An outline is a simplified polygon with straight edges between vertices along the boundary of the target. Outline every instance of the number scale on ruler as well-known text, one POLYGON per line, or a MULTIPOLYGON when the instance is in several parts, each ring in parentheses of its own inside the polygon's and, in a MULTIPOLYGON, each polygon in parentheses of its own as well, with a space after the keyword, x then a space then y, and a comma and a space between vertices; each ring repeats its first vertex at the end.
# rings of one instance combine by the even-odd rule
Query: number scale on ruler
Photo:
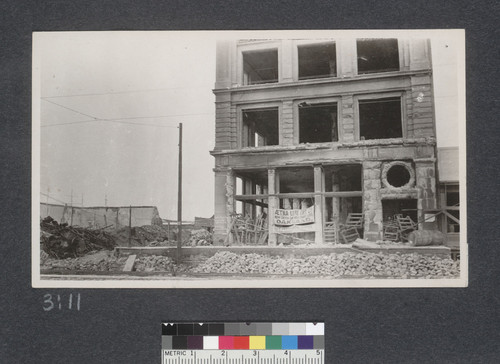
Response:
POLYGON ((324 350, 162 350, 162 364, 324 364, 324 350))

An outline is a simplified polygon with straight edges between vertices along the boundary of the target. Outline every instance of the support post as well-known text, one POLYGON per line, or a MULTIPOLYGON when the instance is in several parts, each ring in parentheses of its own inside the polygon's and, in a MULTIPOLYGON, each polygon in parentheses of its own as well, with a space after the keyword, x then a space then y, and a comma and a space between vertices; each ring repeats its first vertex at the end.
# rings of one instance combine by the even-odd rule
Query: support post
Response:
POLYGON ((314 166, 314 188, 315 220, 315 244, 318 245, 323 243, 323 198, 322 194, 323 190, 323 169, 321 165, 317 165, 319 166, 314 166))
POLYGON ((131 244, 131 223, 132 211, 132 207, 130 204, 129 211, 129 220, 128 237, 128 245, 130 248, 131 244))
POLYGON ((177 264, 179 264, 181 257, 182 235, 182 123, 179 123, 179 142, 178 165, 178 222, 178 226, 177 247, 177 264))
POLYGON ((277 235, 275 231, 274 217, 275 213, 275 209, 278 208, 279 200, 275 195, 278 191, 277 190, 279 176, 280 175, 276 176, 276 169, 268 169, 268 195, 269 193, 268 202, 268 227, 269 231, 268 240, 268 245, 273 246, 277 246, 277 235))

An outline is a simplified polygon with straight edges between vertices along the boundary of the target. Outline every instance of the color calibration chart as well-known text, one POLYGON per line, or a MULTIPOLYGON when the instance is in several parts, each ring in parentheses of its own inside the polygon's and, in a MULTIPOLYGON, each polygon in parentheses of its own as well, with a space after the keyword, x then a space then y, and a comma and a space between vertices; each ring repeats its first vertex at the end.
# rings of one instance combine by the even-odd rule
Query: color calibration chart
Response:
POLYGON ((301 322, 289 323, 270 323, 266 322, 252 323, 240 323, 236 322, 224 323, 174 323, 162 322, 162 364, 324 364, 324 351, 325 347, 324 334, 324 323, 301 322))

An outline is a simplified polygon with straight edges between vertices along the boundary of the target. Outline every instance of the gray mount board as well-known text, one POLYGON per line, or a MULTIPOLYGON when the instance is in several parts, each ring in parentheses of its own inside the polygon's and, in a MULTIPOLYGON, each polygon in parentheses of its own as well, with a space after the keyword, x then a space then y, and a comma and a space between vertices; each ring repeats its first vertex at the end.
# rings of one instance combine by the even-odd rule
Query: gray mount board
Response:
POLYGON ((160 359, 161 335, 160 321, 284 321, 325 321, 326 356, 329 363, 445 363, 497 362, 500 355, 498 321, 499 282, 498 255, 498 160, 498 82, 496 20, 498 16, 498 3, 489 1, 462 1, 451 4, 390 1, 371 3, 344 0, 338 1, 262 3, 243 1, 229 5, 223 1, 201 2, 70 1, 64 2, 2 1, 1 42, 0 41, 2 140, 1 202, 3 207, 0 252, 2 263, 1 298, 2 316, 0 363, 157 363, 160 359), (285 29, 423 28, 466 28, 467 54, 467 141, 469 233, 469 287, 465 289, 235 289, 186 290, 164 289, 31 289, 30 189, 31 121, 31 31, 242 29, 285 29), (82 296, 80 311, 66 309, 70 294, 82 296), (56 306, 61 302, 62 309, 44 310, 49 293, 56 306))

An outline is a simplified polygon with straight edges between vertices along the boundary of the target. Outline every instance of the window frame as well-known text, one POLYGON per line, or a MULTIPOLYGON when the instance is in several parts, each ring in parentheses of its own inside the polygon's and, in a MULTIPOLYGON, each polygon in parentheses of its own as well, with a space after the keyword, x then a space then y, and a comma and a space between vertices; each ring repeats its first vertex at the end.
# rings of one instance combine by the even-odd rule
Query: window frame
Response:
POLYGON ((360 120, 359 101, 369 100, 373 100, 400 97, 401 117, 402 136, 397 138, 368 139, 365 139, 365 141, 375 140, 398 139, 407 139, 407 123, 408 123, 406 111, 406 100, 407 96, 405 91, 393 91, 395 92, 374 93, 370 94, 358 95, 353 95, 354 105, 354 136, 356 141, 361 141, 360 128, 360 120))
POLYGON ((354 41, 354 54, 355 54, 353 62, 353 70, 355 75, 360 76, 367 76, 374 75, 395 73, 403 71, 407 68, 406 61, 407 56, 405 54, 405 49, 404 40, 399 38, 389 37, 380 37, 378 38, 356 38, 354 41), (376 40, 377 39, 381 40, 386 39, 396 39, 398 44, 398 51, 399 69, 390 71, 378 71, 363 73, 359 73, 358 66, 358 53, 357 42, 364 39, 372 39, 376 40))
POLYGON ((337 130, 338 140, 334 141, 318 143, 309 143, 316 145, 339 143, 342 141, 342 130, 341 126, 342 116, 341 114, 342 108, 341 96, 337 97, 319 98, 295 99, 293 102, 293 141, 294 145, 304 145, 307 143, 299 143, 300 139, 300 127, 299 104, 306 102, 312 105, 331 104, 335 103, 337 107, 337 130))
MULTIPOLYGON (((458 211, 459 215, 458 221, 460 218, 460 200, 461 202, 460 195, 460 187, 459 183, 443 183, 442 192, 442 210, 443 210, 449 213, 451 211, 458 211), (458 193, 459 201, 458 205, 453 205, 455 206, 448 205, 447 200, 447 196, 448 192, 458 193), (449 191, 450 188, 453 191, 449 191)), ((447 216, 446 214, 443 214, 443 229, 447 235, 448 234, 459 236, 461 231, 457 232, 448 232, 448 227, 451 220, 451 225, 458 225, 460 231, 460 224, 458 224, 447 216)))
POLYGON ((339 42, 335 39, 326 39, 321 41, 315 40, 295 40, 293 47, 294 51, 293 56, 293 77, 294 81, 299 82, 305 82, 314 80, 318 80, 334 78, 338 78, 340 70, 339 59, 339 42), (300 79, 299 74, 299 48, 305 46, 318 46, 325 45, 328 44, 335 44, 335 75, 333 76, 312 77, 300 79))
POLYGON ((264 102, 262 103, 244 104, 236 106, 237 124, 237 134, 238 136, 237 141, 238 149, 248 148, 257 149, 262 149, 270 147, 274 147, 282 145, 282 127, 281 123, 282 117, 282 102, 264 102), (258 147, 252 146, 244 146, 244 137, 243 133, 244 129, 243 114, 244 111, 254 111, 265 110, 267 109, 277 109, 278 115, 278 144, 269 146, 262 146, 258 147))
POLYGON ((237 60, 236 81, 237 85, 250 87, 271 84, 281 83, 283 79, 281 63, 282 65, 282 42, 279 40, 264 40, 257 43, 245 43, 237 45, 237 54, 236 56, 237 60), (249 52, 261 52, 267 50, 277 50, 278 56, 277 66, 278 68, 278 78, 277 82, 262 83, 252 84, 245 84, 244 80, 245 76, 243 59, 243 54, 249 52))

